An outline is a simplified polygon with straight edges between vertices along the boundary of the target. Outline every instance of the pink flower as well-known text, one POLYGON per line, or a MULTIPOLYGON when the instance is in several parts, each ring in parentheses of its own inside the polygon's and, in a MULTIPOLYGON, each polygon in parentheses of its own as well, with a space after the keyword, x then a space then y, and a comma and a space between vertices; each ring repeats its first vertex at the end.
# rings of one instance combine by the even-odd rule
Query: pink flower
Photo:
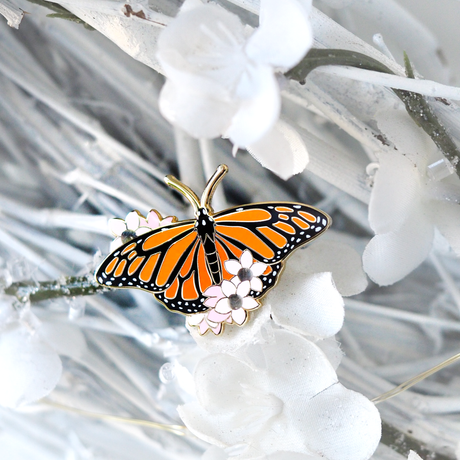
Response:
POLYGON ((163 219, 161 215, 157 210, 151 209, 145 219, 142 215, 140 218, 140 225, 144 227, 149 227, 150 229, 154 229, 168 225, 169 225, 177 221, 177 218, 173 216, 169 216, 163 219))

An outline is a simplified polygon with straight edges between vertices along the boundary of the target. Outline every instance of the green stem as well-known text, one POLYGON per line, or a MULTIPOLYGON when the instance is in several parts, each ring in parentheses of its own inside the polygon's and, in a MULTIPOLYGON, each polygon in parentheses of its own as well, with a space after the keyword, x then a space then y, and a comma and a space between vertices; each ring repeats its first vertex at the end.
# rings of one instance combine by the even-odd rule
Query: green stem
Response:
POLYGON ((31 3, 37 4, 44 7, 56 12, 46 16, 52 18, 56 18, 68 20, 83 25, 86 29, 90 30, 94 30, 94 28, 62 6, 56 3, 44 0, 27 0, 31 3))
POLYGON ((406 459, 411 449, 424 458, 428 458, 432 460, 455 460, 455 458, 451 457, 435 452, 413 437, 401 431, 384 421, 382 421, 382 434, 381 443, 389 447, 396 452, 403 455, 406 459))
POLYGON ((39 282, 35 282, 31 281, 14 283, 4 290, 5 294, 17 297, 19 301, 24 302, 28 301, 35 302, 63 297, 71 297, 87 295, 91 295, 108 291, 109 289, 99 285, 90 276, 63 277, 59 280, 39 282))
MULTIPOLYGON (((424 96, 414 92, 391 88, 394 92, 403 102, 408 113, 417 125, 423 129, 431 138, 436 145, 450 162, 456 170, 457 173, 460 177, 460 151, 448 134, 446 130, 432 110, 424 96)), ((304 83, 306 78, 311 71, 318 67, 326 65, 335 65, 348 66, 390 74, 395 74, 389 68, 375 59, 360 53, 347 50, 331 49, 311 49, 299 64, 285 74, 287 78, 304 83)), ((414 74, 407 55, 405 53, 405 61, 407 76, 414 79, 414 74)))

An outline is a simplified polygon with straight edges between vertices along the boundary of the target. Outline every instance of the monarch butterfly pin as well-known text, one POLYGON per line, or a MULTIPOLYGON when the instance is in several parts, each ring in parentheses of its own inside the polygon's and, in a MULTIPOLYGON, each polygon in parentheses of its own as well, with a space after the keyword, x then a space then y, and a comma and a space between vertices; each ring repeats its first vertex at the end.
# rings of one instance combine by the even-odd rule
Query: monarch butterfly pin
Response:
MULTIPOLYGON (((154 217, 156 228, 137 233, 127 228, 121 235, 120 244, 103 262, 94 275, 99 284, 113 288, 137 288, 153 293, 154 297, 170 311, 186 315, 189 327, 197 327, 200 334, 204 334, 210 330, 217 335, 223 331, 225 324, 236 324, 242 326, 248 320, 249 312, 258 308, 262 297, 275 286, 282 271, 285 259, 296 249, 321 235, 331 225, 331 219, 326 213, 305 204, 285 202, 269 202, 248 204, 231 208, 215 213, 211 206, 211 199, 218 185, 228 170, 227 165, 220 165, 207 184, 200 200, 191 189, 172 176, 165 176, 165 183, 185 196, 194 208, 195 219, 177 222, 175 216, 162 220, 158 212, 152 210, 149 215, 154 217)), ((140 219, 147 223, 146 219, 138 213, 140 219)))

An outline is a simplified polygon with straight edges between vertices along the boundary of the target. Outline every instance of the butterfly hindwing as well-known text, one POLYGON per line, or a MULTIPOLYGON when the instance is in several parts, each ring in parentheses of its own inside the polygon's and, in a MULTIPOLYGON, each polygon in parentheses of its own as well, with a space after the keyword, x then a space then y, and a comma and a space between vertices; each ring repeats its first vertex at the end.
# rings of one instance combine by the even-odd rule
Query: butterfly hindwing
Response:
POLYGON ((284 260, 297 248, 311 241, 323 233, 329 226, 331 222, 330 217, 323 212, 313 207, 298 203, 280 202, 250 204, 232 208, 216 213, 213 217, 216 222, 216 233, 219 240, 235 246, 240 249, 250 249, 255 259, 270 265, 284 260))
POLYGON ((194 228, 194 219, 167 226, 158 228, 137 237, 126 243, 111 253, 104 261, 96 272, 96 280, 102 285, 119 288, 137 288, 155 293, 164 291, 174 282, 182 266, 195 244, 198 238, 194 228))

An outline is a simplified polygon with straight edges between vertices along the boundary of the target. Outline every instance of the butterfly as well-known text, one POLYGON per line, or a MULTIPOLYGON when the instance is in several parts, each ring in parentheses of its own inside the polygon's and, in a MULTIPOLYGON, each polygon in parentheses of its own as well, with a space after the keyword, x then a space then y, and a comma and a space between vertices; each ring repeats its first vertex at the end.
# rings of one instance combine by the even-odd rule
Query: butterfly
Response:
MULTIPOLYGON (((172 223, 140 235, 132 234, 131 239, 116 249, 105 259, 96 272, 95 277, 99 284, 113 288, 136 288, 150 292, 170 311, 190 315, 208 311, 206 294, 212 286, 224 286, 227 281, 235 281, 235 272, 229 268, 229 261, 242 260, 243 254, 249 252, 254 264, 265 264, 258 286, 250 289, 249 295, 258 301, 276 285, 286 259, 292 252, 316 238, 327 230, 331 223, 331 218, 325 213, 311 206, 299 203, 283 202, 267 202, 242 205, 216 212, 211 207, 212 195, 228 170, 227 165, 220 165, 208 182, 200 200, 190 188, 172 176, 165 176, 165 182, 186 197, 194 209, 195 218, 172 223)), ((248 280, 248 268, 239 272, 240 282, 248 280)))

